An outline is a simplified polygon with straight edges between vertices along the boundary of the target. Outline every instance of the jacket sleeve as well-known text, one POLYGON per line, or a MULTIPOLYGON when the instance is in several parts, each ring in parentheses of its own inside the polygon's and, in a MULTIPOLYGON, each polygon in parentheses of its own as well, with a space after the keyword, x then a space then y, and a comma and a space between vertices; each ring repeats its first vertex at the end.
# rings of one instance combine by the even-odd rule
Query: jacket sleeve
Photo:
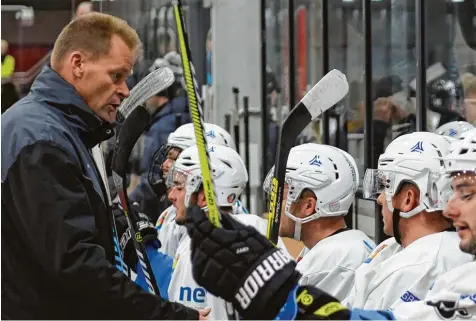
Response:
POLYGON ((30 250, 30 254, 41 266, 49 278, 67 293, 74 291, 75 296, 91 302, 91 306, 104 306, 110 315, 105 316, 111 319, 137 319, 142 318, 169 319, 198 319, 198 313, 181 305, 169 302, 145 292, 116 268, 106 257, 106 250, 98 244, 99 235, 106 232, 97 230, 94 213, 95 195, 89 191, 93 188, 92 182, 82 174, 81 170, 65 150, 49 142, 40 142, 23 148, 8 172, 6 181, 2 187, 8 189, 12 197, 7 203, 11 206, 8 210, 16 214, 12 219, 16 228, 23 237, 22 240, 30 250))

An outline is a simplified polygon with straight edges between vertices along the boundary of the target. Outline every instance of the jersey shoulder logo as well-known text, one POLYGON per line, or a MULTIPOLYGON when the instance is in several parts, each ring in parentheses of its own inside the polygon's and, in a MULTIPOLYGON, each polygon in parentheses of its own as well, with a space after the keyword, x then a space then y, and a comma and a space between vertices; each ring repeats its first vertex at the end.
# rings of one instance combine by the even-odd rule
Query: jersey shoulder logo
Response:
POLYGON ((382 250, 388 246, 387 244, 383 244, 378 247, 378 248, 374 250, 364 262, 365 263, 370 263, 382 250))
POLYGON ((180 254, 177 254, 174 259, 173 266, 172 265, 172 270, 175 270, 176 267, 180 258, 180 254))
POLYGON ((418 142, 412 147, 410 151, 412 152, 416 152, 421 153, 424 151, 423 144, 423 143, 424 142, 420 141, 418 142))
POLYGON ((322 166, 322 163, 318 155, 316 155, 309 161, 309 165, 320 166, 322 166))
POLYGON ((168 215, 168 211, 165 211, 159 218, 156 225, 156 228, 159 230, 163 224, 168 215))

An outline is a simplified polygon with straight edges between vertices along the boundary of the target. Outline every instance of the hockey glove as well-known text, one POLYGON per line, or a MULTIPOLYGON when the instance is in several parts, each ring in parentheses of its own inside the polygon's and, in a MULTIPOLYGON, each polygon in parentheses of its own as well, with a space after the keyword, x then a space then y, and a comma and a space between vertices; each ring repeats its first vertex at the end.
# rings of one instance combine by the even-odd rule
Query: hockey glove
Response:
POLYGON ((191 239, 193 276, 197 283, 205 288, 212 294, 232 303, 241 316, 246 319, 271 319, 275 317, 286 300, 290 291, 297 285, 300 275, 295 269, 296 263, 286 254, 281 250, 277 248, 255 229, 244 225, 233 219, 231 214, 221 213, 221 220, 223 228, 215 228, 200 207, 193 206, 187 209, 187 216, 186 227, 191 239))

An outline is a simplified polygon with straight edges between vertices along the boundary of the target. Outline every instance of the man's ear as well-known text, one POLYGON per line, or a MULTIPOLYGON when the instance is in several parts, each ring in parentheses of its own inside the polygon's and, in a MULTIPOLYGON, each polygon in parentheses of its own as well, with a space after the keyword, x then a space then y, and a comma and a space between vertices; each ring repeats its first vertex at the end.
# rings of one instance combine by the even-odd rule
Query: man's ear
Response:
POLYGON ((77 78, 81 78, 84 74, 84 65, 87 57, 82 52, 78 51, 74 51, 69 55, 68 59, 68 63, 70 64, 73 75, 77 78))
POLYGON ((419 205, 419 198, 420 194, 418 190, 415 186, 411 185, 407 187, 406 187, 401 191, 400 202, 400 210, 403 212, 408 212, 412 210, 419 205))
POLYGON ((315 213, 316 211, 316 200, 315 198, 311 196, 308 196, 304 198, 302 206, 304 216, 307 217, 315 213))
POLYGON ((201 208, 205 207, 207 205, 206 200, 205 194, 203 189, 199 189, 201 190, 197 193, 197 205, 201 208))

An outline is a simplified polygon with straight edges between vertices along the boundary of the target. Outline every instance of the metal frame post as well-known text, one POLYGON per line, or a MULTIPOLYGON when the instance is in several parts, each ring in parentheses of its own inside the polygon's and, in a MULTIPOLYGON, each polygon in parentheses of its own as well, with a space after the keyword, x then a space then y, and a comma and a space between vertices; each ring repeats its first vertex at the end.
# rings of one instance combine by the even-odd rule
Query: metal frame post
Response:
POLYGON ((416 37, 416 62, 417 66, 416 83, 416 127, 417 131, 426 131, 427 127, 427 112, 426 108, 427 104, 426 79, 427 59, 426 32, 426 11, 425 0, 416 0, 415 15, 416 37))
MULTIPOLYGON (((330 68, 329 63, 329 19, 328 4, 328 0, 323 0, 322 3, 322 76, 328 73, 330 68)), ((322 117, 322 123, 321 121, 322 129, 322 144, 329 144, 330 140, 330 136, 329 117, 330 119, 329 111, 325 111, 322 117)))

